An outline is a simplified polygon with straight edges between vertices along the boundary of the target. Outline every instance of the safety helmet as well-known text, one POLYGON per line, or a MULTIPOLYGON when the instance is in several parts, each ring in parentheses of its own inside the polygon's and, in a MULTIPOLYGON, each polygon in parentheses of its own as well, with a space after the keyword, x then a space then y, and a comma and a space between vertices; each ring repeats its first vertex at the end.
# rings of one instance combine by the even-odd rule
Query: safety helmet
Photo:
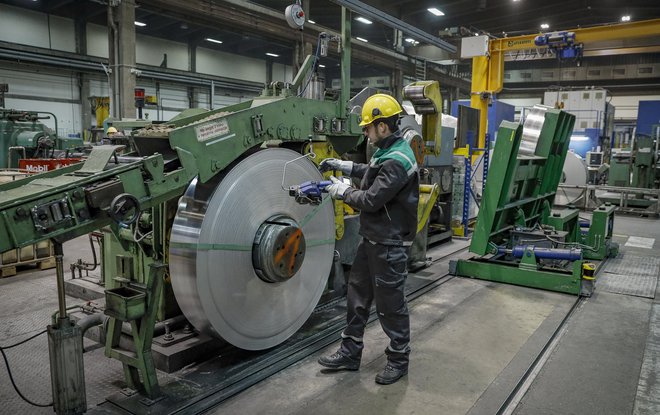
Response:
POLYGON ((360 127, 363 127, 373 122, 378 119, 391 117, 402 112, 403 110, 401 106, 394 97, 386 94, 379 93, 371 96, 366 100, 362 108, 360 127))
POLYGON ((115 127, 111 126, 107 129, 107 134, 113 133, 117 133, 118 131, 115 127))

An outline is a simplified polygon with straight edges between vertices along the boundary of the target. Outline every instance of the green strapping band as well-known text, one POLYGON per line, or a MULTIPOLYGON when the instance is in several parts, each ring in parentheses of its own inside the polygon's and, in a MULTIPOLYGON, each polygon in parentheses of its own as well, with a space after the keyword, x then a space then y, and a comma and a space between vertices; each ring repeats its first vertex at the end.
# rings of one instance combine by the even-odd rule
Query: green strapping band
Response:
POLYGON ((199 244, 193 243, 171 242, 169 246, 172 248, 191 249, 204 250, 215 250, 238 251, 252 251, 252 245, 247 246, 243 245, 227 244, 199 244))
MULTIPOLYGON (((243 245, 227 244, 201 244, 189 243, 173 242, 169 244, 171 248, 186 249, 193 249, 205 251, 219 250, 226 251, 252 251, 252 245, 247 246, 243 245)), ((332 244, 336 241, 333 239, 328 239, 326 240, 318 240, 306 241, 306 247, 310 248, 311 247, 320 246, 328 244, 332 244)))
POLYGON ((331 197, 327 196, 327 197, 323 198, 321 203, 317 206, 301 220, 300 227, 303 228, 318 212, 321 208, 323 206, 330 200, 331 200, 331 197))

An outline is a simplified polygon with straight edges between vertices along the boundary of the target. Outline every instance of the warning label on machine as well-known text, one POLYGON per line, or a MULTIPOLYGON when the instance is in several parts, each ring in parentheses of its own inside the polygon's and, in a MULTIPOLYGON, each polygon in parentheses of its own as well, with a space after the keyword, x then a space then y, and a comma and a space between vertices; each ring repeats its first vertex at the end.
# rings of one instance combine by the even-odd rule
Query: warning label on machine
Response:
POLYGON ((230 131, 227 121, 224 117, 223 119, 215 120, 206 124, 199 126, 195 127, 196 134, 198 142, 205 142, 213 138, 224 135, 228 134, 230 131))

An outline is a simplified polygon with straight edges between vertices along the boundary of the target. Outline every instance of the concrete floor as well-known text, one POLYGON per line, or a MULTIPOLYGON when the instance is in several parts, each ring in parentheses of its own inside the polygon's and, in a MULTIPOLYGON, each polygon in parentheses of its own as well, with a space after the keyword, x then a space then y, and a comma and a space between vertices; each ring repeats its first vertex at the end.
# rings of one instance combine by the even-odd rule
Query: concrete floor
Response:
MULTIPOLYGON (((456 277, 411 303, 412 349, 410 374, 398 383, 388 386, 375 385, 373 378, 385 364, 384 349, 388 342, 377 323, 370 324, 365 337, 366 347, 361 370, 357 372, 324 373, 315 361, 320 354, 334 352, 338 343, 285 369, 209 411, 215 414, 262 414, 266 413, 317 414, 357 413, 368 414, 495 414, 542 349, 576 300, 574 296, 456 277)), ((595 295, 582 303, 566 324, 557 343, 518 399, 504 413, 527 414, 660 414, 660 356, 660 297, 646 298, 597 291, 595 295)), ((0 344, 4 346, 21 340, 43 329, 56 307, 55 283, 52 271, 35 271, 0 280, 0 344)), ((27 395, 37 402, 51 401, 45 335, 7 353, 17 382, 27 395)), ((101 348, 85 354, 88 403, 94 405, 123 386, 121 367, 116 361, 104 357, 101 348)), ((659 242, 649 249, 622 246, 630 235, 660 239, 660 220, 617 216, 614 230, 623 252, 643 256, 660 256, 659 242)), ((0 413, 52 413, 52 408, 32 408, 18 399, 8 381, 5 367, 0 364, 0 413)), ((84 241, 73 241, 65 253, 67 261, 90 257, 84 241)), ((161 384, 175 378, 159 372, 161 384)), ((77 301, 69 297, 70 305, 77 301)))
MULTIPOLYGON (((312 356, 277 374, 217 407, 212 414, 243 413, 335 414, 340 413, 382 414, 495 414, 558 326, 576 299, 571 296, 507 285, 457 278, 447 283, 411 304, 412 335, 410 375, 393 385, 379 386, 372 379, 387 362, 383 350, 388 343, 378 324, 371 324, 365 336, 366 352, 360 372, 325 373, 316 362, 319 355, 312 356)), ((657 355, 660 329, 660 305, 653 299, 597 291, 578 307, 561 332, 561 336, 546 361, 523 391, 522 396, 502 412, 518 414, 659 414, 660 410, 660 359, 657 355)), ((625 216, 617 216, 614 231, 623 253, 659 257, 660 220, 625 216), (629 247, 624 244, 630 235, 656 239, 652 249, 629 247)), ((338 341, 322 353, 332 353, 338 346, 338 341)))

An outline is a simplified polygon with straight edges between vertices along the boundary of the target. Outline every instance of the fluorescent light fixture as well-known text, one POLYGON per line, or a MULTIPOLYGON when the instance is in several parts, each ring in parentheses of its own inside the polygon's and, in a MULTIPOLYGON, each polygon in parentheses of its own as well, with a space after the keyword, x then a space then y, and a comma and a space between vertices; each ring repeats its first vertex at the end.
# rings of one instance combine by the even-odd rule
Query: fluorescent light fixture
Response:
POLYGON ((572 136, 571 137, 571 141, 581 142, 584 141, 588 141, 590 138, 588 136, 582 135, 574 135, 572 136))
POLYGON ((369 25, 373 23, 372 21, 360 16, 360 17, 355 18, 355 20, 365 24, 367 24, 369 25))
POLYGON ((322 64, 317 65, 320 67, 318 68, 325 68, 326 66, 322 64))
POLYGON ((146 23, 141 22, 137 21, 134 21, 135 26, 142 27, 146 26, 146 23))
POLYGON ((631 17, 630 15, 625 15, 621 17, 621 21, 623 22, 627 22, 630 21, 631 17))
POLYGON ((437 8, 433 7, 434 8, 428 8, 427 10, 431 13, 436 16, 444 16, 445 14, 437 8))
POLYGON ((316 24, 316 22, 312 20, 307 20, 307 22, 312 24, 316 24))
POLYGON ((415 40, 412 38, 406 38, 405 41, 409 43, 415 43, 415 40))
POLYGON ((205 38, 206 41, 214 43, 221 44, 223 43, 223 41, 211 38, 205 38))
POLYGON ((266 53, 267 56, 274 57, 278 57, 281 55, 277 54, 268 52, 269 53, 266 53))
POLYGON ((360 37, 356 37, 357 40, 368 43, 368 40, 360 37))
POLYGON ((549 28, 549 24, 545 23, 544 23, 540 25, 540 28, 543 29, 547 29, 549 28))

